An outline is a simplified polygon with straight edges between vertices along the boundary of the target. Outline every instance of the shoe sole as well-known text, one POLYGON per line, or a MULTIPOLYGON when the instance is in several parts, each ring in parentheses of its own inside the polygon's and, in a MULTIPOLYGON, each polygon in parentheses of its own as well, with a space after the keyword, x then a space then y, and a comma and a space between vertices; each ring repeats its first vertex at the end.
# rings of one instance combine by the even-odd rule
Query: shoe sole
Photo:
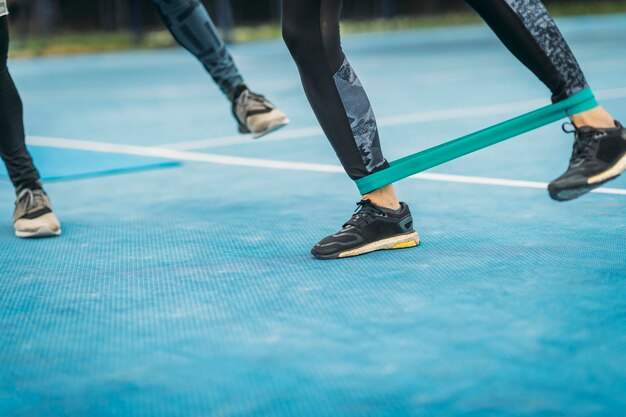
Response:
POLYGON ((418 232, 415 231, 407 234, 391 237, 367 244, 357 248, 331 255, 312 255, 316 258, 322 260, 329 260, 345 258, 358 256, 369 253, 382 250, 390 250, 403 249, 415 247, 420 244, 420 238, 418 232))
POLYGON ((573 189, 567 189, 556 191, 549 189, 550 195, 555 201, 571 201, 614 179, 618 178, 626 169, 626 155, 624 155, 617 163, 607 170, 599 174, 589 178, 586 185, 573 189))
POLYGON ((615 165, 608 170, 602 173, 592 177, 588 178, 588 183, 591 184, 603 183, 618 177, 626 170, 626 153, 615 165))
POLYGON ((15 233, 16 237, 25 239, 53 237, 60 236, 62 232, 61 229, 54 231, 48 228, 42 228, 34 232, 18 231, 16 229, 15 233))
POLYGON ((261 132, 253 133, 252 136, 253 139, 258 139, 269 134, 274 132, 286 126, 290 123, 290 119, 285 119, 281 120, 275 121, 270 122, 267 128, 261 132))

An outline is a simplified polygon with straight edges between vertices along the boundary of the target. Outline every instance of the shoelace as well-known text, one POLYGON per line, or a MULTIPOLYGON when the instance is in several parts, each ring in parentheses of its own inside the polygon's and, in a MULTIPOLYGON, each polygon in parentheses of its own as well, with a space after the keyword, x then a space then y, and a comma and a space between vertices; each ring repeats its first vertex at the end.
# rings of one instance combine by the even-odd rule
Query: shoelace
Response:
POLYGON ((370 218, 373 218, 380 215, 385 215, 384 211, 376 206, 369 200, 362 200, 357 203, 357 208, 354 213, 350 220, 343 225, 344 228, 348 226, 352 226, 358 228, 360 228, 365 221, 370 218))
POLYGON ((240 105, 246 108, 253 110, 263 110, 268 108, 268 105, 264 96, 254 93, 249 90, 244 90, 240 95, 238 99, 240 105))
POLYGON ((591 131, 582 131, 578 129, 571 123, 567 122, 562 125, 562 130, 566 133, 575 133, 576 137, 573 147, 572 157, 570 161, 571 164, 576 164, 585 161, 592 160, 595 156, 597 151, 598 145, 596 138, 595 132, 591 131), (570 130, 566 128, 570 126, 570 130))
POLYGON ((38 190, 24 189, 19 194, 17 198, 16 205, 24 204, 24 209, 27 213, 31 209, 42 206, 45 206, 44 193, 42 190, 38 190))
POLYGON ((562 131, 568 134, 577 132, 574 124, 570 122, 566 122, 562 124, 562 131))

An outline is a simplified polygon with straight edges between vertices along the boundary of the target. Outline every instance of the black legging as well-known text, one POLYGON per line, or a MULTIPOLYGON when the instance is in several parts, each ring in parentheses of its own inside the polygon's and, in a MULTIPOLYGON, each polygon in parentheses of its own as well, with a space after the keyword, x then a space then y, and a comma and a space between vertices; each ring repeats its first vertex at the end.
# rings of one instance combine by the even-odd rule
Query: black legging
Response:
MULTIPOLYGON (((283 0, 283 37, 298 67, 306 95, 324 131, 349 176, 355 180, 387 167, 387 162, 382 154, 375 117, 365 91, 341 49, 339 23, 342 0, 283 0)), ((560 101, 584 89, 588 84, 568 45, 542 3, 538 0, 465 0, 469 5, 477 11, 511 52, 525 65, 551 90, 553 102, 560 101)))
POLYGON ((39 175, 26 148, 23 121, 23 110, 21 100, 7 67, 7 60, 9 41, 7 17, 3 15, 0 19, 0 155, 6 165, 11 179, 16 189, 27 188, 39 188, 39 175))

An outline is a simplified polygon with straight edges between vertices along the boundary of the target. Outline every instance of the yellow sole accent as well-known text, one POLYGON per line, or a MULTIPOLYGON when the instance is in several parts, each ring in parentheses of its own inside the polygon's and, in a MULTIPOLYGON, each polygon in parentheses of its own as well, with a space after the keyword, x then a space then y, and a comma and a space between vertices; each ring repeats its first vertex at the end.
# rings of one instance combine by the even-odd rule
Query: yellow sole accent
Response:
POLYGON ((411 241, 409 242, 401 243, 393 246, 391 249, 399 249, 415 247, 417 246, 417 242, 413 241, 411 241))
POLYGON ((588 179, 588 184, 591 185, 601 182, 603 182, 616 177, 620 175, 626 168, 626 156, 624 156, 612 167, 608 170, 602 173, 588 179))
POLYGON ((365 245, 359 248, 353 249, 342 253, 337 257, 342 258, 356 256, 380 250, 384 250, 408 248, 418 246, 420 242, 420 238, 418 232, 414 232, 403 235, 395 236, 365 245))

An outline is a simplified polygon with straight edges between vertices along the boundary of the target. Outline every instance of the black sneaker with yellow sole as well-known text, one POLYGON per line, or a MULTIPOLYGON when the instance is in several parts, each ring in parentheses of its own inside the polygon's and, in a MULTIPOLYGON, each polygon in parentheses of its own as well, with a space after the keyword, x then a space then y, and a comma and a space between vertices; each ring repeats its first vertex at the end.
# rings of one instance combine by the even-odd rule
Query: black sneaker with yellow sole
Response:
POLYGON ((575 141, 572 155, 568 169, 564 174, 549 184, 548 190, 552 199, 559 201, 567 201, 575 199, 617 177, 626 170, 626 129, 616 120, 616 128, 601 128, 583 127, 574 129, 575 141))
POLYGON ((380 207, 374 204, 369 200, 363 200, 358 203, 357 209, 350 220, 344 224, 340 231, 321 240, 310 252, 315 258, 325 260, 350 257, 356 256, 380 250, 402 249, 418 246, 420 242, 419 234, 413 229, 413 219, 407 204, 402 202, 399 210, 393 210, 380 207))

